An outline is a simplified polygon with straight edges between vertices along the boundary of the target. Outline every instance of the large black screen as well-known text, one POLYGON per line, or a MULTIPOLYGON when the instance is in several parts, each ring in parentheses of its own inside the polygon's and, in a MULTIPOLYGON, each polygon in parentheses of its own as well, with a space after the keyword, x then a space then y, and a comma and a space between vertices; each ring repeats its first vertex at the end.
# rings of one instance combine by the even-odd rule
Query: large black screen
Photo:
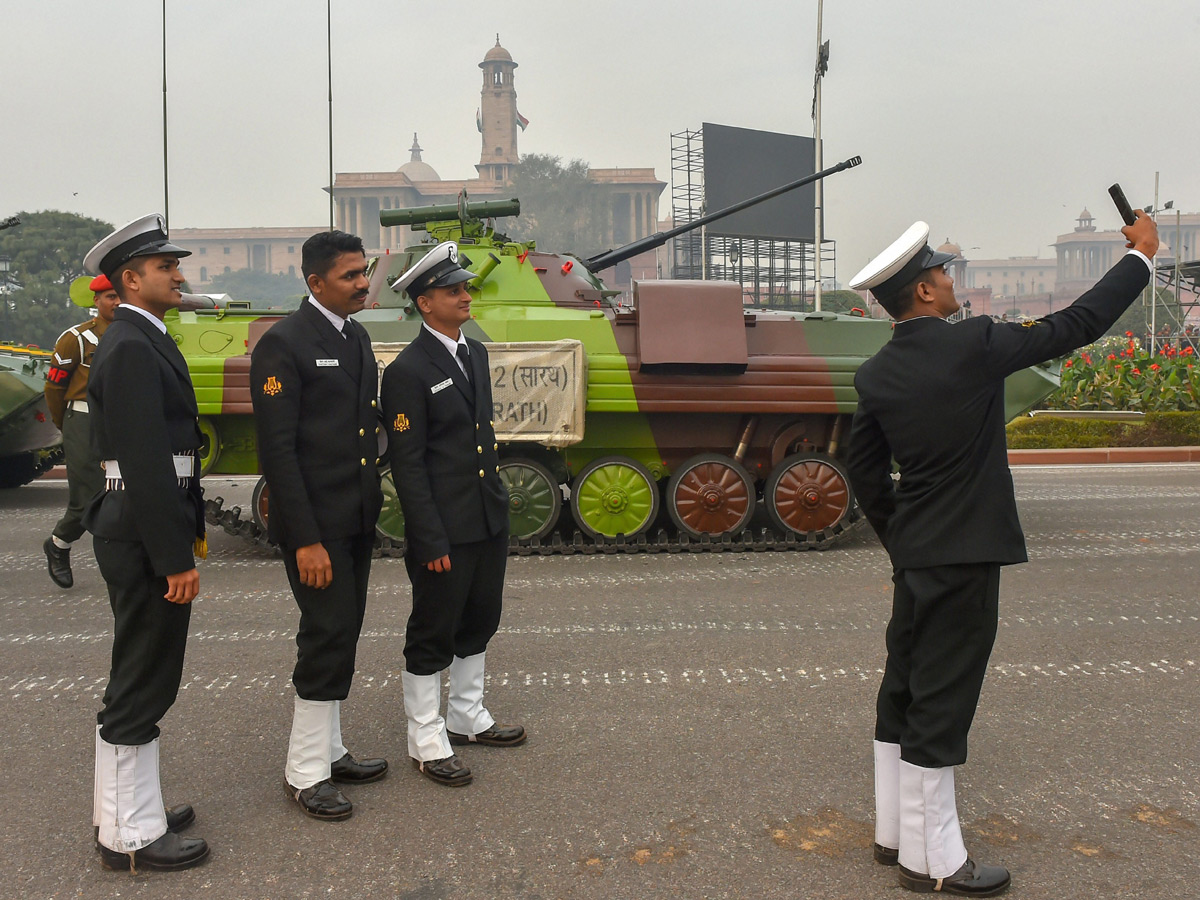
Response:
MULTIPOLYGON (((815 160, 815 141, 811 138, 714 124, 703 123, 704 176, 706 212, 711 213, 771 189, 812 174, 815 160)), ((752 238, 769 238, 814 241, 815 185, 810 184, 715 222, 708 226, 709 235, 752 238)))

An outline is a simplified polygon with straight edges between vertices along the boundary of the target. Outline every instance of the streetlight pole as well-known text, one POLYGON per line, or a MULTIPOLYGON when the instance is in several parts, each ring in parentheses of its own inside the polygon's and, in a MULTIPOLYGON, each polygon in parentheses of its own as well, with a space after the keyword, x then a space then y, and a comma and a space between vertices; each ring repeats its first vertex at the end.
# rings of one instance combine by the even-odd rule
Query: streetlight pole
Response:
MULTIPOLYGON (((817 59, 814 83, 814 98, 812 111, 814 144, 814 172, 822 171, 821 100, 821 89, 822 77, 827 70, 828 58, 828 45, 822 43, 823 0, 818 0, 817 37, 817 59)), ((815 185, 814 220, 814 311, 822 311, 822 270, 821 247, 823 236, 822 208, 823 202, 823 186, 819 179, 815 185)))
MULTIPOLYGON (((1150 281, 1151 303, 1150 338, 1151 352, 1153 356, 1157 331, 1156 326, 1157 265, 1157 252, 1151 261, 1152 269, 1152 276, 1150 281)), ((1154 201, 1152 217, 1156 224, 1159 202, 1159 171, 1155 172, 1155 186, 1154 201)))

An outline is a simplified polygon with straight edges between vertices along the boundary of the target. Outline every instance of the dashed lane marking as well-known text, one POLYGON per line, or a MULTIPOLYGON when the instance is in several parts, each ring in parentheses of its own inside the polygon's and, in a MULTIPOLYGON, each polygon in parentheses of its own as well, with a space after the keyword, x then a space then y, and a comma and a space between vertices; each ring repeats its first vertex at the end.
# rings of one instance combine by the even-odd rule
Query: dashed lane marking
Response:
MULTIPOLYGON (((527 671, 495 672, 487 674, 487 683, 496 687, 546 687, 567 691, 589 690, 604 687, 655 686, 666 687, 790 685, 806 688, 849 682, 877 682, 882 673, 881 668, 848 666, 772 667, 714 667, 676 669, 624 667, 585 669, 575 672, 527 671)), ((1200 674, 1200 664, 1192 659, 1178 661, 1162 660, 1067 663, 1045 662, 1002 662, 989 665, 989 678, 1002 680, 1084 678, 1110 679, 1114 677, 1188 679, 1200 674)), ((15 700, 100 699, 107 679, 87 675, 70 678, 28 675, 22 676, 0 676, 0 695, 15 700)), ((231 692, 258 691, 282 695, 295 693, 287 673, 266 675, 195 675, 181 683, 181 691, 231 692)), ((355 691, 391 688, 400 691, 402 671, 389 670, 375 673, 360 671, 356 676, 355 691)))

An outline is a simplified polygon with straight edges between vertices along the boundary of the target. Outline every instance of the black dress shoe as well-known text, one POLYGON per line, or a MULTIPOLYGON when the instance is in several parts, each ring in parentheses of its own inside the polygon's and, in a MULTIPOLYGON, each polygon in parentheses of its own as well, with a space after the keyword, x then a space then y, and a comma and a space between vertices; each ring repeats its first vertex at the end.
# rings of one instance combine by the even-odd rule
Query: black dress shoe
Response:
POLYGON ((901 865, 899 869, 899 881, 902 886, 912 891, 925 893, 936 892, 969 897, 988 897, 997 895, 1003 892, 1009 887, 1011 879, 1007 869, 997 866, 980 865, 969 857, 962 867, 951 876, 944 878, 933 878, 925 874, 914 873, 901 865))
POLYGON ((437 783, 449 786, 463 786, 469 784, 473 779, 473 775, 469 769, 457 756, 453 755, 443 759, 431 761, 422 761, 412 758, 412 765, 422 773, 437 783))
POLYGON ((382 779, 387 774, 388 764, 385 759, 375 758, 358 761, 348 751, 344 756, 331 764, 331 780, 340 783, 363 784, 372 782, 382 779))
MULTIPOLYGON (((195 821, 195 812, 190 804, 183 804, 165 809, 166 824, 169 832, 178 833, 190 827, 195 821)), ((98 836, 100 827, 96 826, 94 830, 97 846, 99 846, 98 836)))
POLYGON ((888 848, 874 842, 873 847, 873 854, 875 862, 879 863, 886 866, 898 865, 898 849, 888 848))
POLYGON ((457 745, 466 745, 475 743, 487 746, 509 747, 519 745, 526 740, 527 735, 523 726, 499 726, 494 724, 486 730, 473 735, 466 735, 449 731, 448 735, 451 743, 457 745))
POLYGON ((195 814, 191 804, 182 804, 165 809, 168 832, 178 833, 191 826, 195 821, 195 814))
POLYGON ((97 844, 102 866, 112 870, 132 870, 136 873, 139 868, 147 869, 168 870, 189 868, 202 862, 209 854, 209 847, 202 838, 184 838, 172 832, 168 832, 152 843, 132 853, 116 851, 97 844))
POLYGON ((296 789, 285 780, 285 786, 289 794, 300 806, 307 815, 321 820, 332 821, 344 820, 352 815, 353 808, 351 802, 328 780, 322 781, 308 788, 296 789))
POLYGON ((73 586, 73 576, 69 560, 70 548, 61 549, 55 545, 52 537, 47 539, 42 546, 47 558, 49 575, 56 585, 65 589, 73 586))

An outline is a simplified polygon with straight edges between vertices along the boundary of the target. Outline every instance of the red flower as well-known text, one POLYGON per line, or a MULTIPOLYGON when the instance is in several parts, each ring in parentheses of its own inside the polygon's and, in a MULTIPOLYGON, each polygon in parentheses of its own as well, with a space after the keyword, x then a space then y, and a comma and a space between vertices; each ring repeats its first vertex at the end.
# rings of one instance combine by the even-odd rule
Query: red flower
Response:
POLYGON ((1153 371, 1159 371, 1161 367, 1157 364, 1151 364, 1149 368, 1153 371))
POLYGON ((1190 356, 1194 354, 1194 350, 1190 345, 1183 350, 1184 354, 1190 356))
POLYGON ((1132 338, 1133 336, 1133 332, 1131 331, 1126 331, 1125 334, 1128 337, 1132 338))
POLYGON ((1131 371, 1132 375, 1141 375, 1140 371, 1137 367, 1133 367, 1131 371))
POLYGON ((1111 361, 1116 359, 1115 355, 1110 353, 1107 357, 1107 359, 1111 361))
POLYGON ((1074 364, 1072 360, 1066 360, 1064 364, 1065 367, 1070 367, 1074 364))

